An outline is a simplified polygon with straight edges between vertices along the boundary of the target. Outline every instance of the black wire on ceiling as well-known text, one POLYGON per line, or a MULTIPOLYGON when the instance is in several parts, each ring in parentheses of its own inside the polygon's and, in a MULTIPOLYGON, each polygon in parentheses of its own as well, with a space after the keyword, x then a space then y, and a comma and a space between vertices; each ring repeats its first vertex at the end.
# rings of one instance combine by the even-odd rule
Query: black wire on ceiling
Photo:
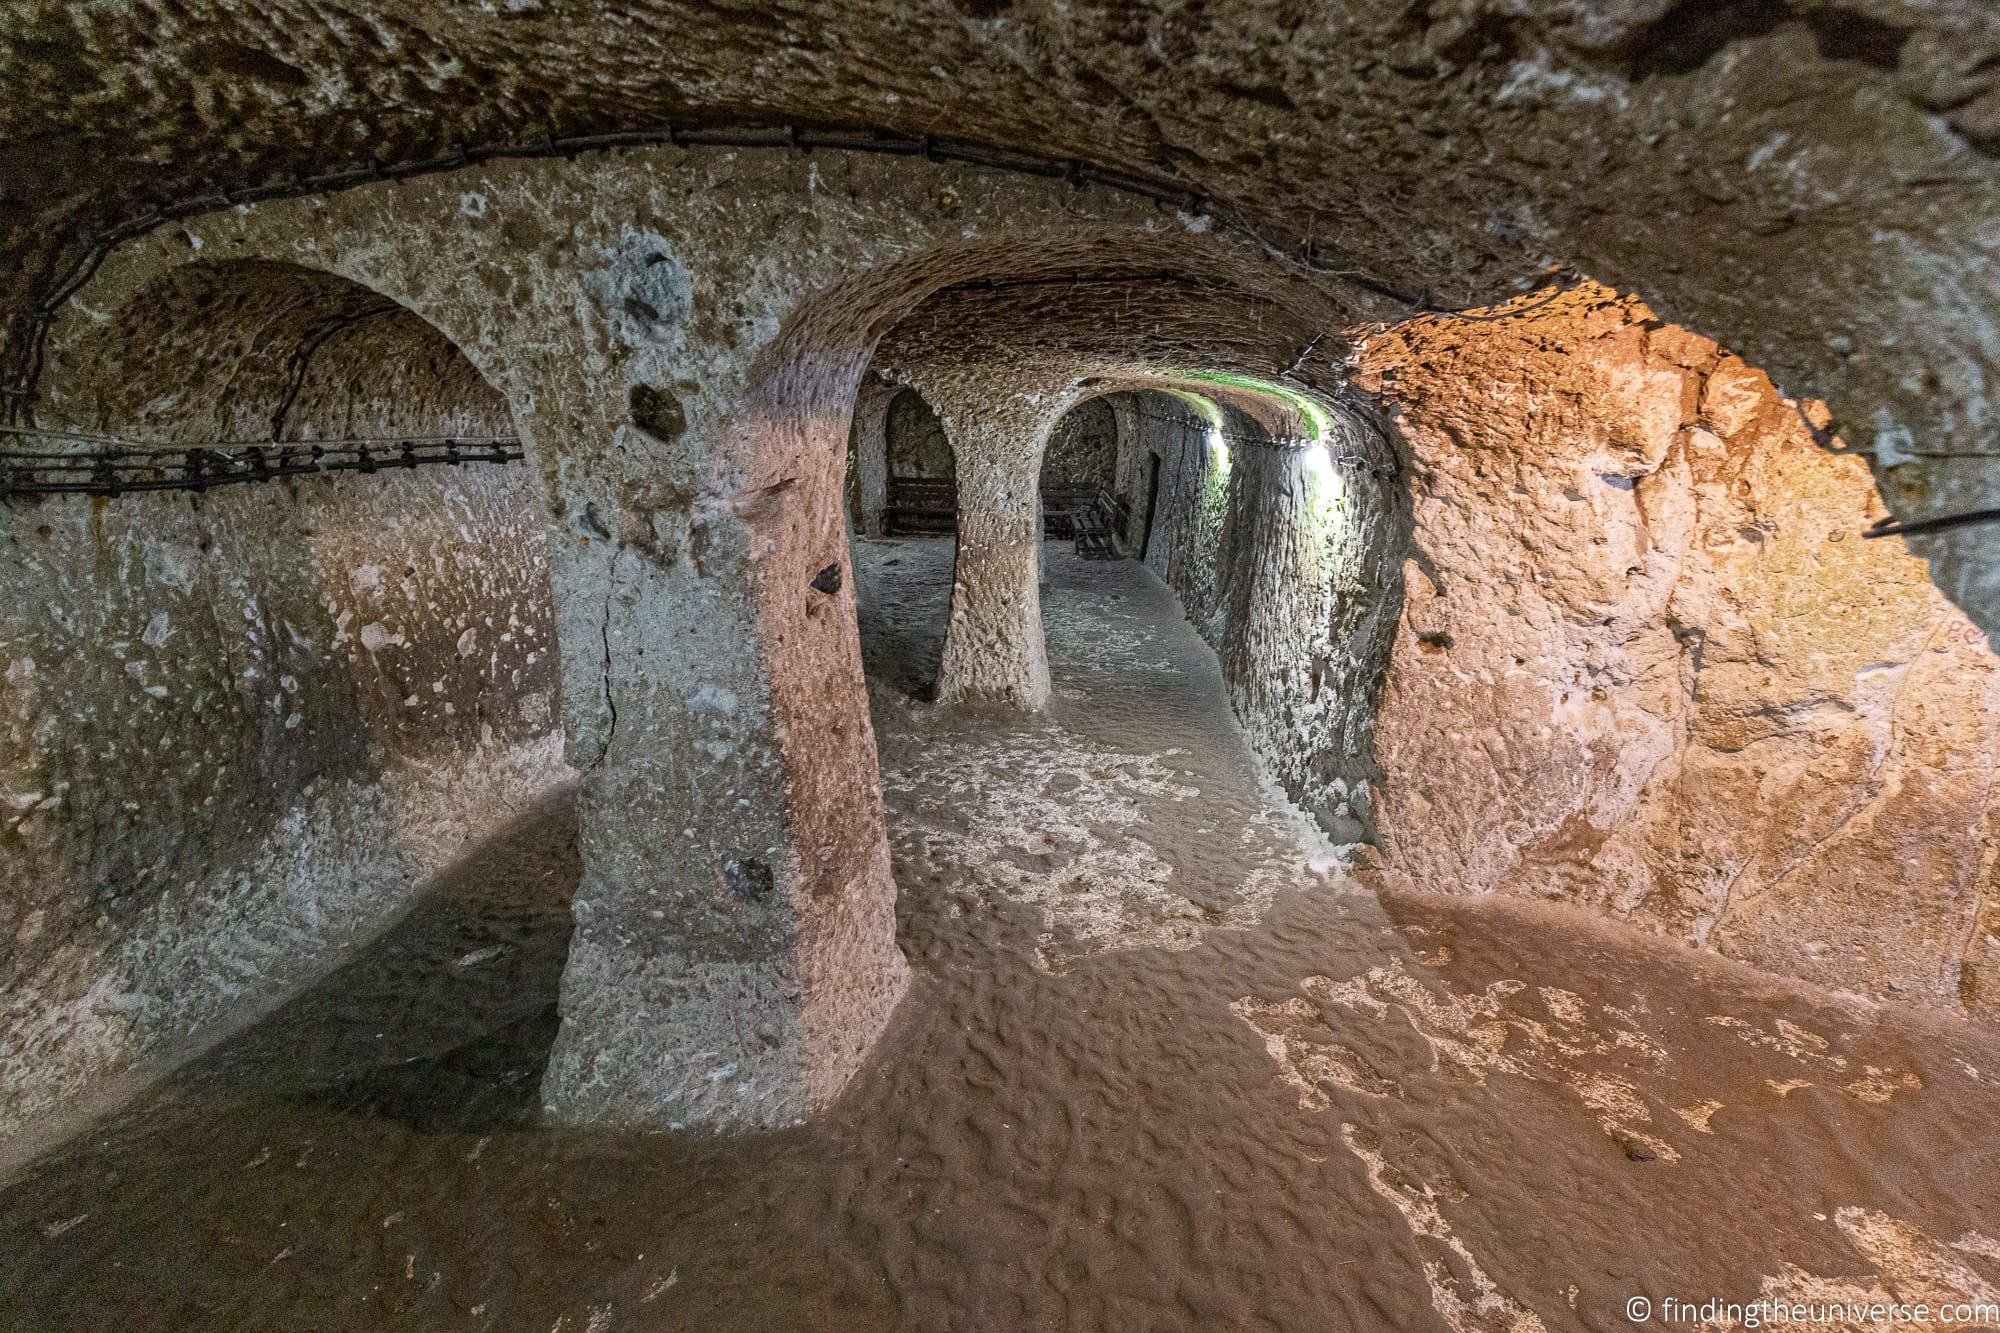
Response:
POLYGON ((1863 531, 1864 538, 1925 535, 1983 523, 2000 522, 2000 508, 1988 508, 1920 519, 1906 520, 1891 517, 1882 519, 1863 531))
MULTIPOLYGON (((1546 306, 1580 285, 1581 276, 1565 266, 1548 273, 1555 287, 1524 306, 1481 313, 1436 306, 1426 294, 1409 294, 1358 270, 1323 263, 1327 248, 1309 240, 1286 243, 1212 198, 1160 178, 1103 169, 1078 160, 987 149, 971 142, 928 134, 916 136, 890 131, 802 131, 793 125, 704 129, 668 126, 606 134, 559 136, 550 131, 538 140, 472 146, 460 140, 447 153, 389 163, 373 157, 365 166, 222 189, 158 206, 91 236, 70 265, 56 271, 25 317, 14 373, 0 388, 10 425, 30 421, 50 319, 95 273, 114 246, 172 221, 249 203, 327 193, 381 181, 400 180, 511 158, 544 158, 646 146, 711 147, 868 152, 1017 172, 1144 197, 1220 223, 1284 262, 1319 276, 1332 277, 1408 307, 1413 313, 1470 322, 1490 322, 1518 318, 1546 306)), ((1978 510, 1914 521, 1884 520, 1864 532, 1869 537, 1911 535, 2000 520, 2000 510, 1978 510)), ((1905 450, 1913 457, 1940 459, 2000 457, 2000 452, 1905 450)))
MULTIPOLYGON (((448 152, 389 163, 373 157, 366 166, 308 175, 296 175, 173 201, 117 223, 90 237, 72 261, 53 273, 23 319, 13 374, 0 389, 11 425, 31 421, 33 396, 40 373, 49 322, 64 303, 89 281, 114 246, 175 220, 250 203, 334 192, 376 182, 403 180, 504 159, 573 158, 583 153, 651 146, 862 152, 949 162, 1094 186, 1142 198, 1214 221, 1284 262, 1318 276, 1334 278, 1423 314, 1467 320, 1511 319, 1529 310, 1476 314, 1431 305, 1427 295, 1407 293, 1361 270, 1334 263, 1332 251, 1318 242, 1278 236, 1215 199, 1165 179, 1097 167, 1079 160, 987 148, 962 139, 884 131, 802 131, 793 125, 702 129, 667 126, 604 134, 559 136, 551 131, 538 140, 472 145, 460 141, 448 152)), ((1536 303, 1537 307, 1581 282, 1573 270, 1555 269, 1548 275, 1559 287, 1536 303)))
MULTIPOLYGON (((2000 520, 2000 509, 1981 509, 1909 520, 1886 516, 1862 531, 1863 538, 1921 535, 2000 520)), ((1877 466, 1894 466, 1883 461, 1875 448, 1843 444, 1832 426, 1815 421, 1802 400, 1793 403, 1795 412, 1816 445, 1826 453, 1866 457, 1877 466)), ((1957 459, 2000 458, 2000 452, 1982 451, 1915 450, 1898 446, 1895 454, 1906 458, 1957 459)))

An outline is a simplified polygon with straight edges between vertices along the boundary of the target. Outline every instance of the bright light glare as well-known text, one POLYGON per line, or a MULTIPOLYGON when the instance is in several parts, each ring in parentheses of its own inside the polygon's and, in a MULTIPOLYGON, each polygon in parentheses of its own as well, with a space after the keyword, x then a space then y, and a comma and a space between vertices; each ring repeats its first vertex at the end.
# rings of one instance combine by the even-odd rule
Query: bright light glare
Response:
POLYGON ((1324 441, 1332 428, 1332 419, 1325 406, 1309 394, 1274 381, 1248 376, 1215 372, 1186 372, 1186 379, 1225 386, 1278 399, 1296 411, 1303 420, 1311 438, 1324 441))
POLYGON ((1210 455, 1215 461, 1216 470, 1220 473, 1228 474, 1231 462, 1223 435, 1223 414, 1218 405, 1204 395, 1168 387, 1167 392, 1189 404, 1208 424, 1207 444, 1210 455))
POLYGON ((1329 450, 1324 442, 1307 445, 1304 450, 1304 465, 1317 484, 1323 487, 1332 483, 1337 476, 1329 450))

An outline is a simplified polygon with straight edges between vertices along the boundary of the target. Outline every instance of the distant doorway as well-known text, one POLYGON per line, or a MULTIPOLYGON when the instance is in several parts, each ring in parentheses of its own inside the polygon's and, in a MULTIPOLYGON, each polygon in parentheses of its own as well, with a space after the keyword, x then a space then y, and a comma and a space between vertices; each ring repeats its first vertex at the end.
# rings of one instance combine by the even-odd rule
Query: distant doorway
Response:
POLYGON ((1150 544, 1159 494, 1161 474, 1161 456, 1157 453, 1148 452, 1149 472, 1138 554, 1141 561, 1145 561, 1150 556, 1150 544))

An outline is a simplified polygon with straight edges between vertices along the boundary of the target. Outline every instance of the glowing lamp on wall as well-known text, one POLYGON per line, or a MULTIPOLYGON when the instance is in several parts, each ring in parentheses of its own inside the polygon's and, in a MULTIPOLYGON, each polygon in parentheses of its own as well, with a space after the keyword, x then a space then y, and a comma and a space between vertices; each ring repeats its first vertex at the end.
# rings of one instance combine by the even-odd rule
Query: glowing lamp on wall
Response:
POLYGON ((1336 481, 1337 475, 1328 447, 1322 440, 1303 446, 1303 462, 1306 470, 1318 487, 1326 488, 1336 481))
POLYGON ((1189 404, 1208 424, 1206 443, 1209 455, 1214 460, 1216 471, 1225 475, 1229 472, 1231 460, 1223 434, 1223 414, 1218 405, 1203 395, 1179 389, 1170 389, 1166 391, 1189 404))

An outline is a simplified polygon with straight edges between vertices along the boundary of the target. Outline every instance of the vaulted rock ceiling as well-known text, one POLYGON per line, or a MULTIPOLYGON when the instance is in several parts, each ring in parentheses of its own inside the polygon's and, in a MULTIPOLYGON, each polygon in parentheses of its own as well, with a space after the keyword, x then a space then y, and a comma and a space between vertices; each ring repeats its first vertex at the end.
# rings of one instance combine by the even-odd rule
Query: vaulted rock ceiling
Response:
POLYGON ((1786 390, 1830 398, 1849 437, 1969 448, 1990 431, 1989 386, 2000 365, 1991 299, 2000 265, 2000 10, 1979 0, 1746 0, 1358 0, 1190 0, 1141 6, 1116 0, 830 0, 824 3, 676 3, 671 0, 140 0, 114 6, 23 0, 0 23, 0 244, 10 261, 4 298, 17 315, 79 236, 174 199, 300 175, 448 152, 454 146, 674 124, 802 124, 937 134, 1164 176, 1238 208, 1273 230, 1328 246, 1350 268, 1450 306, 1492 300, 1562 264, 1646 296, 1661 313, 1721 338, 1772 372, 1786 390))

